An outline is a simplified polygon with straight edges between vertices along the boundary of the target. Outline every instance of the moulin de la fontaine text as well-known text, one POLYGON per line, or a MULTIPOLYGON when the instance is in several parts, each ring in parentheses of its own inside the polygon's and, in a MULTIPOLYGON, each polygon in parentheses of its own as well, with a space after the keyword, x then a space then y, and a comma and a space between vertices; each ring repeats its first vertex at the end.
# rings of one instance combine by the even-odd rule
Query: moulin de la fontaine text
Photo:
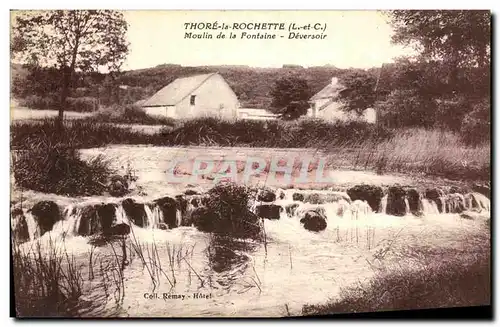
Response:
POLYGON ((327 28, 327 23, 322 23, 316 22, 304 24, 292 23, 256 23, 250 22, 230 23, 216 22, 188 22, 184 23, 184 39, 293 39, 299 40, 310 39, 322 40, 327 38, 326 30, 327 28))

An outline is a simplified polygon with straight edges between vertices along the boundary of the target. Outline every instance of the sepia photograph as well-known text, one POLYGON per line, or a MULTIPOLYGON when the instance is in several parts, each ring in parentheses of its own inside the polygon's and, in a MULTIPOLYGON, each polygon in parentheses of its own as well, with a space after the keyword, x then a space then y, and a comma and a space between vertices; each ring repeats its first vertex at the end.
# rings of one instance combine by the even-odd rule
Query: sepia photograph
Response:
POLYGON ((216 318, 358 317, 362 314, 409 315, 418 310, 432 310, 434 316, 462 317, 466 312, 476 317, 492 318, 491 145, 492 130, 491 57, 491 12, 487 10, 290 10, 286 11, 174 10, 49 10, 10 10, 10 216, 11 316, 18 318, 216 318))

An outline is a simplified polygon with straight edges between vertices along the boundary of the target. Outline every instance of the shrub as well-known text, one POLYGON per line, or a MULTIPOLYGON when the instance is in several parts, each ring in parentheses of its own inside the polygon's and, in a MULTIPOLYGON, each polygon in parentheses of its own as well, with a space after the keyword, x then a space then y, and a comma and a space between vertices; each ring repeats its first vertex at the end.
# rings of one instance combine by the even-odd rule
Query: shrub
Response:
POLYGON ((490 141, 491 117, 490 110, 491 112, 491 104, 489 99, 484 99, 473 106, 473 110, 465 116, 462 122, 461 129, 461 133, 462 139, 465 143, 470 144, 478 144, 490 141))
POLYGON ((109 167, 109 163, 100 156, 94 158, 88 162, 81 160, 76 149, 71 148, 41 146, 30 149, 21 151, 15 155, 13 165, 14 177, 17 185, 29 189, 46 193, 52 193, 71 196, 82 195, 99 195, 106 191, 106 185, 109 177, 113 172, 109 167))
POLYGON ((308 120, 290 121, 273 120, 268 121, 239 120, 232 122, 226 121, 211 117, 204 117, 185 121, 174 129, 166 129, 160 134, 164 145, 207 145, 230 146, 277 147, 327 147, 333 145, 356 143, 368 139, 385 139, 391 136, 392 132, 386 128, 360 122, 338 122, 334 123, 308 120))
POLYGON ((413 90, 395 90, 389 94, 389 95, 385 101, 376 103, 376 108, 380 115, 379 123, 391 128, 402 127, 430 127, 434 125, 436 121, 436 103, 430 98, 424 96, 413 90))
POLYGON ((214 233, 221 235, 233 236, 239 238, 260 238, 261 228, 258 217, 249 210, 250 191, 247 187, 238 185, 234 183, 220 183, 208 191, 208 200, 206 205, 207 215, 213 218, 212 224, 214 233))

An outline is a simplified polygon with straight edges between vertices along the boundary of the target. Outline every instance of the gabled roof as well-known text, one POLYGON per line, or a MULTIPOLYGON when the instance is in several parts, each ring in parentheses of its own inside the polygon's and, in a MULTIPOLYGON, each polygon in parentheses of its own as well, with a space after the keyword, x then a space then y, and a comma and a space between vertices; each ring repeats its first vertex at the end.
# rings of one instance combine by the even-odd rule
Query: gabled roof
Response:
POLYGON ((337 81, 334 84, 330 83, 312 97, 311 97, 310 101, 314 101, 319 99, 336 97, 339 94, 337 93, 341 91, 346 88, 345 87, 337 81))
POLYGON ((175 105, 177 104, 192 93, 202 85, 210 78, 218 73, 212 73, 206 74, 192 76, 188 77, 178 78, 160 90, 150 98, 143 103, 142 104, 143 107, 156 106, 162 106, 175 105))

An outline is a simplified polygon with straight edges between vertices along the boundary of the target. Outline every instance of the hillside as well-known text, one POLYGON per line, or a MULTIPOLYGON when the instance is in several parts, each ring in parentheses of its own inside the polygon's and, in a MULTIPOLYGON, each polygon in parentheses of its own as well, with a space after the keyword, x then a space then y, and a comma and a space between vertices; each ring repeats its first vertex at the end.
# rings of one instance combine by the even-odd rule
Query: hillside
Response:
POLYGON ((144 88, 148 90, 147 95, 151 95, 178 77, 214 72, 218 72, 222 75, 238 96, 241 102, 243 107, 266 108, 270 107, 271 99, 269 93, 275 81, 281 77, 291 73, 296 74, 307 80, 313 94, 317 92, 330 82, 331 78, 340 76, 348 71, 330 66, 305 68, 299 67, 273 68, 260 68, 245 66, 205 66, 191 67, 175 65, 160 65, 153 68, 127 71, 120 77, 120 83, 131 86, 144 88))

